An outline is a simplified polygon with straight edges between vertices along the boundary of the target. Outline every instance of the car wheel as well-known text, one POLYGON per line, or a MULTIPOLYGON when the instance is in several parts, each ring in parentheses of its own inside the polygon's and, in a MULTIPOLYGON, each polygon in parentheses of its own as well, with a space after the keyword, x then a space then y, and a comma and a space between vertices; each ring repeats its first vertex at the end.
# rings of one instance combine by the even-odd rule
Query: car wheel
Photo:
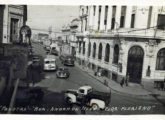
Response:
POLYGON ((98 105, 94 103, 93 105, 92 103, 92 109, 95 110, 99 110, 99 106, 98 105))
POLYGON ((72 104, 70 103, 72 103, 70 98, 66 98, 66 103, 70 105, 72 104))

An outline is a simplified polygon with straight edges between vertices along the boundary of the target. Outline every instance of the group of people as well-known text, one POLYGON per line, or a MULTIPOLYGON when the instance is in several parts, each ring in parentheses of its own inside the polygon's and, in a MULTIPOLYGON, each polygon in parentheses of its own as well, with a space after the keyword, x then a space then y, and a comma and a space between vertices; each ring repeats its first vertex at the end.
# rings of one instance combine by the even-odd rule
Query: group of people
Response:
POLYGON ((127 87, 128 86, 129 78, 129 74, 127 74, 125 78, 124 76, 120 83, 121 87, 123 87, 124 83, 127 87))

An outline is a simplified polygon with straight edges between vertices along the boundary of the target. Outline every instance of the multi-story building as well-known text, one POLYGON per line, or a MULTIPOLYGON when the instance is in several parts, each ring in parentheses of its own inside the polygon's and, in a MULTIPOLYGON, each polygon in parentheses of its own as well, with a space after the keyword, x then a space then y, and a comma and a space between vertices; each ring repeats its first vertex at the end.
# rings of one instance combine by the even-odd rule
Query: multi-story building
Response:
POLYGON ((27 16, 27 6, 23 5, 0 5, 0 27, 1 25, 0 30, 0 43, 12 43, 18 41, 20 36, 19 37, 19 32, 21 27, 26 24, 27 16))
POLYGON ((76 50, 78 46, 77 43, 76 35, 79 31, 80 33, 80 19, 76 18, 71 21, 70 30, 70 50, 72 55, 75 56, 76 54, 76 50))
POLYGON ((109 80, 120 82, 122 78, 129 74, 130 78, 130 82, 137 83, 141 84, 145 86, 146 83, 152 83, 157 80, 164 80, 165 76, 165 21, 165 6, 80 6, 81 32, 77 35, 78 47, 76 56, 79 63, 80 64, 96 71, 100 69, 100 68, 104 69, 105 75, 109 80))
POLYGON ((3 103, 4 95, 6 96, 10 96, 11 95, 7 92, 9 91, 13 91, 13 86, 15 86, 15 79, 18 78, 24 78, 26 75, 26 65, 27 59, 23 59, 26 58, 27 58, 27 49, 22 46, 14 45, 11 43, 19 42, 20 38, 20 28, 24 25, 26 24, 27 16, 27 6, 23 5, 0 5, 0 97, 1 101, 0 102, 3 103))

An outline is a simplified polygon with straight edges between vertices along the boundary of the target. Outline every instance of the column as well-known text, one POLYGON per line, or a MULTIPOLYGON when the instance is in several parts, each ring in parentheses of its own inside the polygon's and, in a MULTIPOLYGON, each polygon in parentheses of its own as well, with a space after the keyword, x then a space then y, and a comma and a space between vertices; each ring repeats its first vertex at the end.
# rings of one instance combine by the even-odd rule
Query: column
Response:
POLYGON ((121 12, 121 6, 117 6, 116 12, 115 23, 115 27, 117 30, 120 26, 120 22, 121 12))
POLYGON ((105 6, 102 6, 101 8, 101 12, 100 25, 100 30, 106 30, 104 29, 105 27, 104 23, 105 11, 105 6))
POLYGON ((111 25, 112 15, 112 6, 107 6, 109 7, 108 11, 107 22, 107 30, 111 29, 111 25))
POLYGON ((132 8, 132 6, 128 6, 126 9, 126 13, 125 24, 125 28, 130 28, 131 22, 132 8))
POLYGON ((152 27, 157 26, 158 14, 158 7, 154 6, 152 6, 152 11, 151 18, 151 22, 150 27, 152 27))
POLYGON ((96 6, 95 16, 94 19, 95 19, 94 22, 94 30, 98 30, 98 20, 99 10, 99 6, 96 6))

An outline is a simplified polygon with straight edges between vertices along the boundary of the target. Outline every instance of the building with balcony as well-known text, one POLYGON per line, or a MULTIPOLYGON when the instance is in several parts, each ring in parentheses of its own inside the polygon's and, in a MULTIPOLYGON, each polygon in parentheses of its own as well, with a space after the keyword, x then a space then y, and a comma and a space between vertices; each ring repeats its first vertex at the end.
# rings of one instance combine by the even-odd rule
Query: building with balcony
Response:
POLYGON ((163 81, 165 77, 165 14, 165 6, 80 6, 81 32, 77 34, 78 47, 76 56, 79 64, 90 69, 97 71, 100 69, 104 69, 104 74, 107 79, 117 81, 115 82, 120 82, 122 78, 129 74, 130 82, 140 84, 145 86, 146 84, 151 83, 151 84, 158 80, 163 81))
POLYGON ((78 46, 76 36, 77 33, 80 33, 81 28, 80 25, 80 19, 76 18, 72 20, 70 26, 70 50, 72 55, 75 56, 76 54, 76 50, 78 46))
POLYGON ((1 25, 0 30, 0 43, 11 43, 16 42, 18 41, 20 36, 19 33, 21 27, 26 24, 27 18, 27 6, 23 5, 0 5, 0 27, 1 25))

